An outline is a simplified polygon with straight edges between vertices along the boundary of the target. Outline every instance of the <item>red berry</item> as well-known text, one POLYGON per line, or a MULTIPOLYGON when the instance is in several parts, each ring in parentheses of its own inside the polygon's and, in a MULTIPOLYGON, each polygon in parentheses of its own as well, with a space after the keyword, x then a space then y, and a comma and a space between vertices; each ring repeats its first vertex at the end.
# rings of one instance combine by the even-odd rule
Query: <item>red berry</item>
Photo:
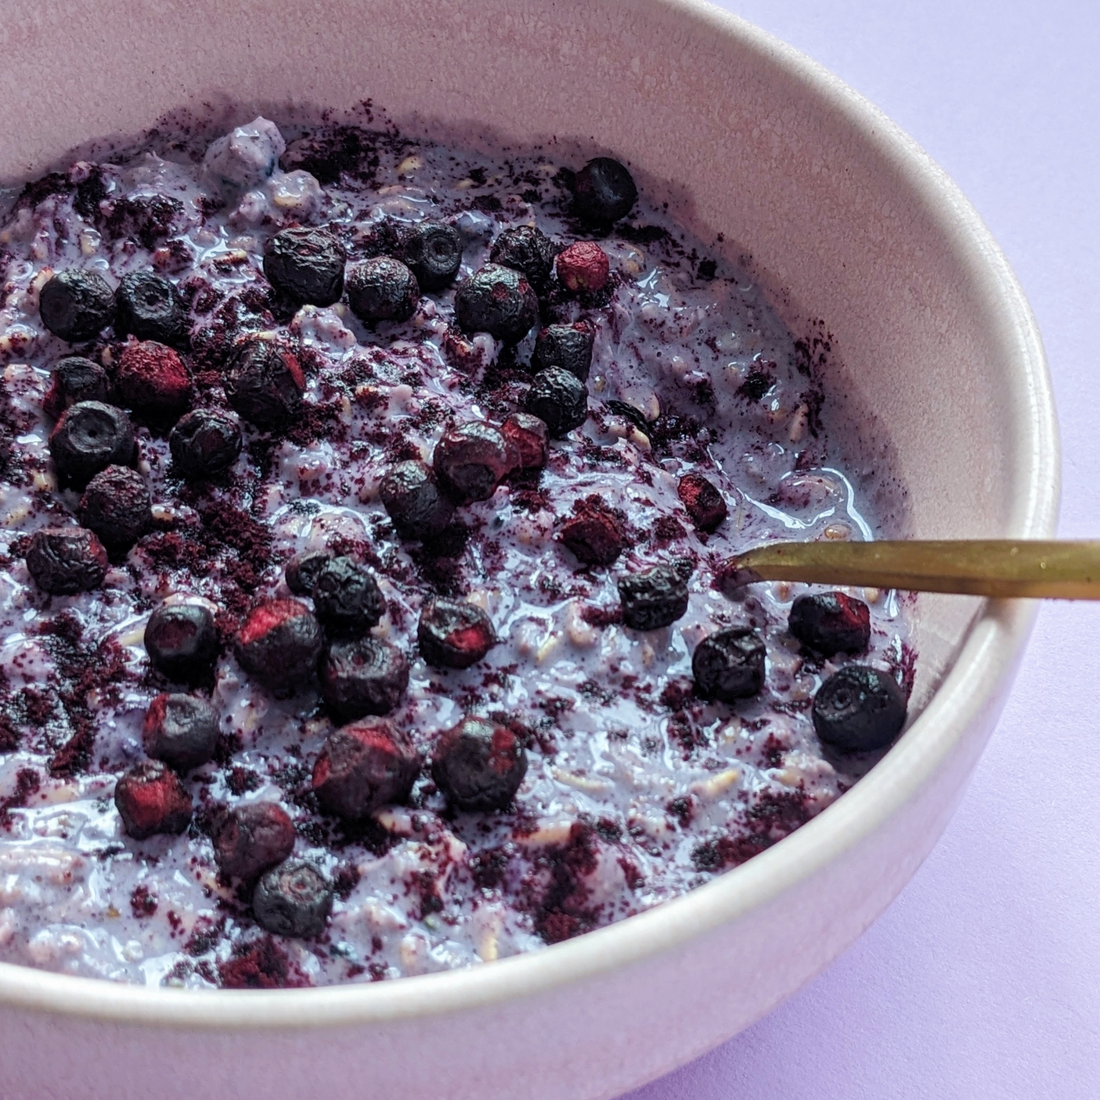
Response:
POLYGON ((114 799, 127 835, 140 840, 159 833, 176 835, 181 833, 190 825, 193 809, 191 799, 177 774, 160 761, 150 760, 137 765, 117 782, 114 799))
POLYGON ((548 445, 548 429, 546 423, 535 415, 524 412, 516 412, 509 415, 502 423, 500 431, 507 442, 514 448, 520 467, 524 469, 541 468, 546 464, 548 445))
POLYGON ((621 519, 597 498, 581 501, 575 506, 574 515, 565 521, 559 531, 559 540, 582 562, 587 564, 610 565, 620 556, 625 543, 625 533, 621 519))
POLYGON ((689 473, 680 479, 678 486, 678 493, 695 526, 706 532, 714 531, 727 516, 728 508, 719 490, 707 478, 697 473, 689 473))
POLYGON ((154 419, 169 420, 177 418, 188 409, 192 396, 191 379, 178 353, 167 345, 151 341, 128 341, 119 359, 115 377, 117 390, 121 403, 139 413, 154 419))
POLYGON ((470 603, 442 598, 432 598, 423 605, 418 626, 418 641, 421 654, 426 662, 433 667, 463 669, 481 660, 497 641, 491 621, 484 611, 470 603))
POLYGON ((574 293, 584 292, 591 293, 602 289, 608 280, 610 268, 608 257, 599 245, 591 241, 577 241, 557 255, 556 264, 558 278, 567 289, 574 293))
POLYGON ((312 786, 324 811, 346 820, 360 820, 384 805, 405 801, 419 771, 419 760, 408 736, 385 720, 374 718, 359 721, 335 731, 326 741, 313 769, 312 786))

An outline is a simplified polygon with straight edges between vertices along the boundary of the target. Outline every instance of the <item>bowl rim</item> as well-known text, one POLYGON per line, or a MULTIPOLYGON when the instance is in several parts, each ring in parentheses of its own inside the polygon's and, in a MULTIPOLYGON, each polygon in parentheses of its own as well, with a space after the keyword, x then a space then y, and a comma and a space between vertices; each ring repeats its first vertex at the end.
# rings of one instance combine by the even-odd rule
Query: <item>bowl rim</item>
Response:
MULTIPOLYGON (((276 990, 206 990, 151 988, 0 963, 0 1008, 19 1008, 138 1026, 259 1031, 361 1025, 433 1017, 540 995, 668 952, 767 903, 828 867, 878 829, 918 793, 957 747, 969 725, 978 718, 1012 670, 1037 613, 1036 601, 986 601, 969 629, 955 661, 924 710, 881 762, 844 797, 766 851, 679 897, 640 914, 547 948, 464 969, 378 982, 276 990)), ((1019 451, 1027 456, 1027 482, 1019 487, 1009 525, 1015 538, 1052 537, 1056 526, 1060 489, 1060 451, 1052 392, 1041 338, 1021 286, 981 218, 949 177, 918 144, 869 101, 812 59, 752 23, 701 0, 632 0, 634 17, 674 15, 712 32, 719 41, 735 38, 826 106, 907 183, 970 276, 976 293, 987 299, 1003 344, 1014 349, 1022 390, 1016 413, 1019 451)))

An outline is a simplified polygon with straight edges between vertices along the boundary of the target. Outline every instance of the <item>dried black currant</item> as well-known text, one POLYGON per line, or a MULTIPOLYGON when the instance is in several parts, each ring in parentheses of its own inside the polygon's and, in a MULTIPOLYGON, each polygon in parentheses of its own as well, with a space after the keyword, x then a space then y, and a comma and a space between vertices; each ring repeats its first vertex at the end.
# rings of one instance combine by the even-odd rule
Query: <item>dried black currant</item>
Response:
POLYGON ((314 550, 295 555, 288 563, 285 570, 285 577, 288 588, 297 595, 312 596, 314 582, 318 573, 334 556, 329 550, 314 550))
POLYGON ((689 599, 687 581, 677 569, 671 566, 659 565, 619 580, 618 585, 625 624, 630 628, 647 631, 667 626, 679 619, 686 613, 689 599))
POLYGON ((57 361, 52 368, 52 386, 44 401, 44 407, 51 416, 57 417, 74 404, 87 401, 108 402, 110 397, 110 380, 104 368, 90 359, 78 356, 68 356, 57 361))
POLYGON ((865 650, 870 640, 870 613, 866 603, 841 592, 834 591, 800 596, 792 603, 788 627, 791 633, 803 644, 827 656, 843 651, 853 652, 865 650))
POLYGON ((538 300, 534 290, 524 276, 511 268, 491 263, 481 268, 460 284, 455 296, 455 315, 459 328, 466 333, 485 332, 507 344, 519 343, 538 320, 538 300))
POLYGON ((149 272, 132 272, 122 277, 115 295, 115 331, 118 336, 132 335, 141 340, 151 340, 170 345, 179 345, 185 338, 187 331, 187 313, 179 293, 170 281, 149 272))
POLYGON ((72 269, 58 272, 43 285, 39 295, 39 311, 42 322, 49 331, 67 342, 74 343, 91 340, 113 320, 115 309, 115 295, 104 279, 93 272, 72 269))
POLYGON ((242 449, 242 435, 239 422, 236 417, 217 409, 198 409, 184 415, 170 432, 169 441, 175 472, 187 480, 201 480, 219 476, 233 466, 242 449))
POLYGON ((272 800, 238 804, 218 820, 211 833, 215 859, 221 872, 229 877, 251 880, 288 859, 293 852, 295 832, 292 820, 282 806, 272 800))
POLYGON ((349 557, 339 556, 324 563, 315 573, 311 592, 317 618, 328 634, 336 636, 360 636, 377 624, 385 610, 385 600, 372 573, 349 557))
POLYGON ((457 501, 485 500, 491 497, 498 484, 514 467, 517 455, 499 430, 481 420, 453 427, 443 433, 433 452, 433 469, 441 487, 457 501))
POLYGON ((583 322, 553 324, 541 329, 538 334, 531 364, 537 372, 552 367, 557 367, 570 372, 583 382, 587 381, 592 363, 595 334, 595 330, 591 324, 583 322))
POLYGON ((299 413, 306 382, 295 356, 272 342, 257 338, 246 341, 235 351, 224 384, 226 395, 231 405, 242 418, 263 430, 274 431, 287 425, 299 413))
POLYGON ((426 662, 433 667, 463 669, 481 660, 497 640, 491 621, 483 610, 471 603, 443 598, 431 598, 423 605, 418 625, 418 641, 421 654, 426 662))
POLYGON ((334 899, 334 887, 316 867, 304 860, 290 860, 263 874, 256 886, 252 901, 253 914, 260 925, 273 934, 298 938, 310 938, 320 935, 325 929, 334 899))
POLYGON ((551 367, 536 373, 525 400, 525 410, 545 421, 551 437, 559 438, 583 424, 587 417, 587 391, 583 382, 570 372, 558 367, 551 367))
POLYGON ((407 688, 409 676, 409 665, 403 653, 394 646, 377 638, 367 636, 355 640, 334 643, 322 658, 319 673, 322 698, 338 722, 349 722, 368 715, 386 715, 399 704, 407 688))
POLYGON ((579 217, 593 225, 604 227, 628 214, 637 199, 637 188, 630 173, 623 164, 609 157, 598 157, 590 161, 576 174, 574 182, 574 210, 579 217))
POLYGON ((38 529, 31 538, 26 555, 27 568, 39 589, 50 594, 65 595, 95 589, 103 583, 108 567, 108 555, 98 537, 91 531, 83 527, 71 526, 67 527, 38 529))
POLYGON ((296 227, 281 231, 269 239, 264 247, 263 268, 268 281, 279 291, 295 302, 324 306, 332 305, 339 300, 343 291, 346 250, 335 236, 323 229, 296 227))
POLYGON ((490 262, 508 267, 521 272, 538 292, 543 292, 548 285, 554 261, 555 251, 552 241, 537 227, 524 225, 504 230, 493 243, 490 253, 490 262))
POLYGON ((219 643, 214 617, 205 605, 194 603, 163 604, 152 613, 145 629, 144 643, 151 662, 158 671, 174 681, 191 684, 199 682, 208 677, 219 654, 219 643))
POLYGON ((109 466, 90 481, 80 500, 78 512, 81 523, 95 533, 110 552, 117 553, 127 550, 148 530, 152 523, 151 498, 145 479, 135 470, 121 466, 109 466))
POLYGON ((401 258, 415 276, 421 290, 431 292, 442 290, 452 283, 460 268, 463 250, 461 237, 454 227, 437 221, 426 220, 410 226, 401 239, 401 258))
POLYGON ((151 701, 143 724, 143 742, 148 755, 165 763, 178 772, 185 773, 213 759, 219 733, 218 712, 206 701, 195 696, 181 693, 160 693, 151 701))
POLYGON ((843 753, 870 751, 885 747, 893 741, 905 723, 907 707, 906 698, 896 680, 888 674, 870 666, 850 665, 843 668, 824 682, 815 694, 812 710, 813 723, 818 736, 823 743, 843 753))
POLYGON ((125 465, 133 459, 135 448, 135 437, 130 419, 122 409, 97 401, 83 401, 73 405, 63 413, 49 438, 49 448, 59 475, 78 485, 84 485, 96 474, 112 465, 125 465))
POLYGON ((702 698, 730 702, 758 694, 763 685, 765 676, 765 644, 757 632, 748 628, 731 628, 712 633, 696 646, 691 662, 696 691, 702 698))
POLYGON ((420 288, 414 273, 402 261, 386 256, 378 256, 354 266, 347 279, 348 303, 353 313, 367 325, 382 321, 404 322, 414 315, 420 295, 420 288))
POLYGON ((504 809, 510 805, 527 771, 527 757, 525 749, 511 729, 480 718, 467 718, 442 735, 433 753, 431 769, 433 778, 451 805, 463 811, 484 811, 504 809))
POLYGON ((454 504, 441 490, 429 466, 419 460, 406 460, 391 467, 382 478, 379 489, 382 503, 402 538, 421 539, 432 538, 444 530, 454 515, 454 504))

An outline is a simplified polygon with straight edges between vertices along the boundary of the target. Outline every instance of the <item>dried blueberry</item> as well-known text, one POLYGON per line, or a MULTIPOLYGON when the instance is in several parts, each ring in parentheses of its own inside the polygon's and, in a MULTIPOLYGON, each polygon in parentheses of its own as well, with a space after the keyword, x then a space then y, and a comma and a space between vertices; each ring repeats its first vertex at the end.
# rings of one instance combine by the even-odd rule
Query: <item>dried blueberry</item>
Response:
POLYGON ((242 432, 236 417, 216 409, 197 409, 183 416, 169 434, 169 443, 176 474, 190 481, 218 477, 233 466, 242 449, 242 432))
POLYGON ((437 221, 425 220, 410 227, 405 233, 401 241, 401 258, 415 276, 421 290, 432 292, 442 290, 452 283, 460 268, 463 248, 461 238, 456 229, 451 226, 437 221))
POLYGON ((143 742, 148 755, 165 763, 178 772, 184 773, 205 763, 213 758, 219 734, 219 723, 217 711, 206 701, 195 696, 179 693, 161 693, 154 697, 148 708, 143 727, 143 742))
POLYGON ((459 328, 466 333, 485 332, 507 344, 519 343, 538 320, 538 300, 535 292, 525 277, 511 268, 491 263, 481 268, 460 284, 455 296, 455 315, 459 328))
POLYGON ((41 528, 32 536, 26 555, 27 568, 39 589, 50 594, 68 594, 95 589, 103 582, 108 566, 107 553, 99 539, 93 532, 82 527, 41 528))
POLYGON ((463 811, 486 811, 506 808, 512 801, 525 776, 528 762, 525 749, 511 729, 483 719, 467 718, 441 736, 433 753, 431 768, 433 778, 451 805, 463 811))
POLYGON ((323 645, 323 637, 320 624, 307 606, 293 599, 269 599, 258 604, 247 615, 237 634, 235 648, 240 665, 250 674, 273 690, 291 692, 308 681, 314 673, 323 645))
POLYGON ((409 666, 404 654, 394 646, 379 639, 367 636, 356 640, 334 643, 322 659, 319 674, 322 698, 338 722, 349 722, 368 715, 385 715, 396 707, 405 693, 409 677, 409 666))
POLYGON ((268 240, 264 248, 263 267, 267 279, 275 288, 293 301, 328 307, 338 301, 343 291, 345 262, 347 258, 345 248, 336 237, 323 229, 296 227, 281 231, 268 240))
POLYGON ((624 619, 628 627, 644 631, 652 630, 667 626, 679 619, 686 613, 688 605, 688 590, 687 581, 675 567, 659 565, 621 579, 618 584, 624 619))
POLYGON ((695 526, 701 530, 708 532, 715 530, 726 518, 728 511, 726 503, 717 487, 700 473, 688 473, 681 478, 678 484, 678 494, 695 526))
POLYGON ((329 550, 314 550, 295 555, 288 563, 285 570, 285 577, 288 588, 297 595, 312 596, 314 582, 318 573, 334 556, 329 550))
POLYGON ((305 381, 296 357, 270 341, 257 338, 246 341, 235 351, 224 383, 226 395, 231 405, 242 418, 263 430, 278 430, 291 421, 300 411, 305 381))
POLYGON ((372 573, 349 557, 339 556, 324 563, 314 576, 312 591, 316 617, 331 636, 360 636, 377 624, 385 610, 385 600, 372 573))
POLYGON ((574 514, 561 525, 558 538, 581 562, 588 564, 609 565, 618 559, 625 545, 625 533, 622 521, 614 512, 600 502, 585 500, 575 505, 574 514))
POLYGON ((82 342, 92 339, 111 322, 115 311, 115 294, 102 277, 92 272, 77 270, 65 270, 56 274, 43 285, 39 295, 39 309, 42 322, 51 333, 70 343, 82 342))
POLYGON ((834 591, 797 597, 791 607, 788 629, 801 643, 827 656, 843 651, 856 652, 866 648, 870 639, 870 615, 868 606, 864 602, 840 592, 834 591))
POLYGON ((252 901, 253 914, 260 925, 273 934, 297 938, 312 938, 324 932, 334 899, 333 886, 323 874, 309 862, 302 860, 289 860, 263 874, 256 886, 252 901))
POLYGON ((49 415, 56 417, 75 403, 88 401, 107 402, 110 396, 110 382, 106 371, 100 365, 89 359, 77 356, 70 356, 57 360, 52 369, 52 385, 44 401, 44 407, 49 415))
POLYGON ((260 801, 238 805, 219 818, 211 833, 215 859, 221 872, 228 877, 251 880, 288 859, 293 852, 295 832, 292 820, 282 806, 272 801, 260 801))
POLYGON ((536 372, 552 367, 561 368, 573 374, 583 382, 587 381, 592 363, 595 331, 592 325, 586 322, 578 322, 570 324, 553 324, 541 329, 537 337, 532 362, 536 372))
POLYGON ((152 614, 145 629, 144 644, 153 666, 168 678, 181 683, 196 683, 208 677, 219 654, 219 644, 214 617, 206 606, 195 603, 177 603, 158 607, 152 614))
POLYGON ((420 762, 408 735, 381 718, 369 718, 344 726, 328 737, 314 766, 311 784, 324 811, 345 820, 360 820, 385 805, 403 802, 408 797, 420 768, 420 762))
POLYGON ((115 375, 116 389, 121 403, 152 420, 171 420, 185 412, 191 403, 192 387, 189 373, 176 351, 164 344, 151 341, 130 341, 124 348, 119 358, 115 375))
POLYGON ((534 288, 541 292, 547 287, 554 260, 555 252, 553 242, 536 226, 523 225, 504 230, 493 243, 490 253, 490 262, 517 270, 523 274, 534 288))
POLYGON ((140 840, 156 834, 179 835, 190 825, 193 812, 192 800, 177 774, 160 761, 148 760, 136 765, 117 782, 114 794, 115 805, 122 819, 125 832, 132 838, 140 840))
POLYGON ((418 641, 421 654, 426 662, 433 667, 463 669, 481 660, 497 641, 491 621, 483 610, 470 603, 443 598, 431 598, 423 605, 418 625, 418 641))
POLYGON ((485 422, 475 421, 446 430, 435 447, 432 459, 434 472, 441 487, 457 501, 485 500, 491 497, 498 484, 514 468, 517 456, 500 431, 485 422))
POLYGON ((850 665, 843 668, 825 681, 815 694, 812 710, 813 723, 818 736, 823 743, 841 752, 859 752, 880 749, 892 742, 905 724, 907 706, 905 696, 895 679, 888 674, 869 666, 850 665))
POLYGON ((149 490, 144 478, 135 470, 121 466, 109 466, 90 481, 80 500, 78 514, 82 524, 94 532, 110 552, 117 553, 127 550, 143 535, 152 523, 151 500, 149 490))
POLYGON ((637 188, 630 173, 623 164, 611 158, 599 157, 590 161, 576 174, 574 182, 574 209, 577 215, 589 223, 603 227, 627 215, 637 199, 637 188))
POLYGON ((583 424, 587 417, 587 391, 584 383, 572 373, 558 367, 549 367, 535 375, 525 401, 525 410, 546 422, 551 437, 559 438, 583 424))
POLYGON ((704 699, 731 702, 758 694, 763 685, 765 676, 765 644, 757 632, 748 628, 733 628, 714 632, 698 644, 692 657, 692 670, 697 693, 704 699))
POLYGON ((534 469, 543 467, 547 461, 549 432, 546 424, 538 417, 526 412, 515 412, 506 417, 499 430, 506 441, 513 449, 521 469, 534 469))
POLYGON ((78 485, 83 485, 96 474, 112 465, 125 465, 132 460, 135 449, 134 431, 129 417, 122 409, 97 401, 77 402, 64 412, 49 438, 49 448, 59 474, 78 485))
POLYGON ((122 277, 115 298, 116 307, 115 330, 118 336, 132 335, 140 339, 175 345, 182 341, 187 331, 187 314, 182 300, 173 284, 166 279, 148 272, 133 272, 122 277))
POLYGON ((396 464, 387 471, 380 483, 380 495, 383 505, 401 536, 408 539, 427 539, 439 534, 450 522, 454 513, 454 504, 441 490, 430 468, 422 461, 408 460, 396 464))
POLYGON ((353 313, 367 325, 382 321, 404 322, 414 315, 420 295, 420 288, 413 272, 402 261, 386 256, 379 256, 365 261, 352 269, 347 280, 348 303, 353 313))
POLYGON ((607 254, 594 241, 577 241, 565 249, 556 257, 556 269, 559 280, 566 289, 573 293, 593 293, 603 288, 609 279, 610 266, 607 254))

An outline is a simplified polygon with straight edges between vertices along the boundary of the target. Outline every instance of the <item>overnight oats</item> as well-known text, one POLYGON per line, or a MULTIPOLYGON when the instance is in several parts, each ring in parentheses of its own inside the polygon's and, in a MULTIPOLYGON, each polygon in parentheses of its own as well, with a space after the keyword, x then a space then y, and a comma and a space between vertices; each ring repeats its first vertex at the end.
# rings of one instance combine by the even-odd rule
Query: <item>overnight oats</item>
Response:
POLYGON ((44 177, 9 196, 0 229, 0 350, 5 388, 0 417, 0 961, 137 984, 243 988, 369 981, 466 966, 546 946, 654 907, 753 857, 823 810, 870 768, 902 729, 913 669, 906 628, 893 593, 764 584, 723 592, 724 562, 770 538, 871 539, 886 521, 887 474, 845 475, 860 447, 820 386, 825 340, 795 339, 717 241, 705 246, 642 193, 623 164, 550 146, 475 155, 381 129, 278 127, 259 119, 203 146, 186 137, 44 177))

